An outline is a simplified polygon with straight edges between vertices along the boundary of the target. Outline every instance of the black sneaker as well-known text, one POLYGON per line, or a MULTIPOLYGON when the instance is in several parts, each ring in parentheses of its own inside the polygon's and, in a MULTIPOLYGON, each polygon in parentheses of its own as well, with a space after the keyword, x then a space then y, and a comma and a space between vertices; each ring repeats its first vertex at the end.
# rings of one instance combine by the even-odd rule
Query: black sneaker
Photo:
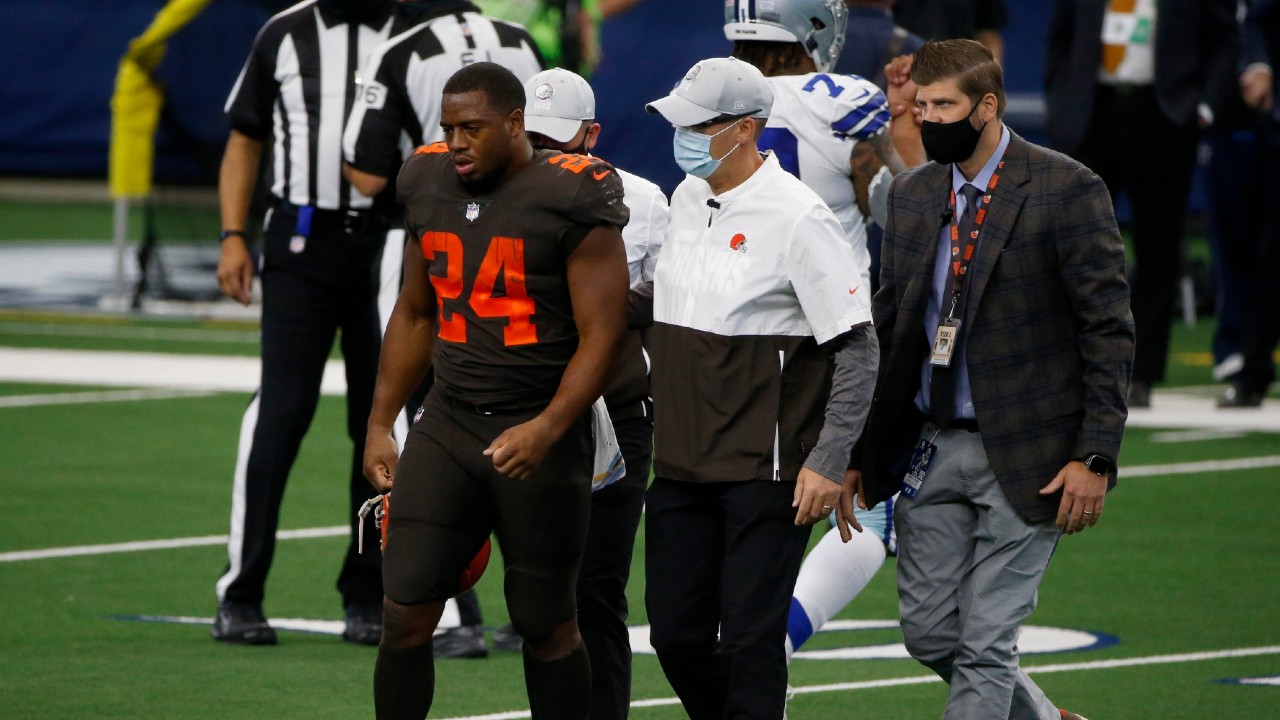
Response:
POLYGON ((1264 392, 1253 391, 1247 390, 1241 383, 1233 383, 1227 387, 1217 403, 1217 407, 1222 409, 1259 408, 1263 405, 1264 392))
POLYGON ((344 641, 355 644, 375 646, 379 644, 382 636, 383 620, 382 607, 378 604, 352 604, 345 609, 345 627, 342 637, 344 641))
POLYGON ((523 648, 523 638, 514 629, 513 625, 508 623, 496 629, 493 634, 493 642, 495 647, 504 650, 515 652, 521 652, 523 648))
POLYGON ((218 607, 213 623, 211 634, 212 638, 221 642, 250 645, 275 645, 277 641, 276 633, 267 622, 260 605, 229 602, 221 602, 218 607))
POLYGON ((488 652, 482 628, 476 624, 472 626, 461 626, 447 629, 433 637, 433 646, 434 656, 438 658, 484 658, 488 656, 488 652))

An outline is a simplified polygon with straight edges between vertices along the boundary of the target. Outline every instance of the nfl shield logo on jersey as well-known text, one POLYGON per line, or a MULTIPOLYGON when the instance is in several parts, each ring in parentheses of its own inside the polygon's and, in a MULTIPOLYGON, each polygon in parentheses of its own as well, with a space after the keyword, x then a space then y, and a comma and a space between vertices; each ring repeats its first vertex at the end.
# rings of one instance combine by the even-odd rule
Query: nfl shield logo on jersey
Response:
POLYGON ((480 207, 478 203, 472 202, 467 205, 466 209, 465 216, 468 221, 474 221, 478 216, 480 211, 480 207))

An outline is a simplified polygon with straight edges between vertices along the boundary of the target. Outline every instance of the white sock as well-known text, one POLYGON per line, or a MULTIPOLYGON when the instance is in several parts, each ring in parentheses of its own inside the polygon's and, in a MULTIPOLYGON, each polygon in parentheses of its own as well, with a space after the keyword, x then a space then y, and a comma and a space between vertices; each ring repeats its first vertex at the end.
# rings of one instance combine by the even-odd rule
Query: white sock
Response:
POLYGON ((806 558, 800 571, 794 592, 788 623, 786 647, 788 662, 794 652, 815 632, 847 606, 869 583, 886 559, 885 546, 878 536, 870 532, 854 533, 850 543, 842 543, 837 529, 831 528, 806 558))

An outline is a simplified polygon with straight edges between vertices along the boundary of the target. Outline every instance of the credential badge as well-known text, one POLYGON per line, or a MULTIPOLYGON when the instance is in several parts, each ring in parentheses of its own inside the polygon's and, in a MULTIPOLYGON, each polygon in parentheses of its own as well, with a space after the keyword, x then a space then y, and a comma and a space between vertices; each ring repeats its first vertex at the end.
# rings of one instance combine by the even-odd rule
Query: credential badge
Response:
POLYGON ((470 222, 473 222, 478 216, 480 212, 480 207, 478 203, 472 202, 467 205, 465 215, 466 219, 470 222))

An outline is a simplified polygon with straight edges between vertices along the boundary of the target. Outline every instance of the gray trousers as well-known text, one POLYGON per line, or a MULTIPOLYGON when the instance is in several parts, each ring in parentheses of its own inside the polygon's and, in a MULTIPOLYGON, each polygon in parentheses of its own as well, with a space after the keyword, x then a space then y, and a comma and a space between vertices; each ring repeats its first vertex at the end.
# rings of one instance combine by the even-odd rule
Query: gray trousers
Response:
POLYGON ((1035 608, 1037 589, 1061 533, 1052 522, 1029 527, 1016 513, 1003 494, 990 467, 979 433, 956 429, 938 432, 936 426, 927 423, 922 434, 938 448, 925 480, 914 499, 900 495, 895 511, 899 545, 897 581, 905 645, 912 656, 950 684, 944 720, 990 720, 997 717, 1021 720, 1060 720, 1059 712, 1035 683, 1020 669, 1017 642, 1020 624, 1035 608))

